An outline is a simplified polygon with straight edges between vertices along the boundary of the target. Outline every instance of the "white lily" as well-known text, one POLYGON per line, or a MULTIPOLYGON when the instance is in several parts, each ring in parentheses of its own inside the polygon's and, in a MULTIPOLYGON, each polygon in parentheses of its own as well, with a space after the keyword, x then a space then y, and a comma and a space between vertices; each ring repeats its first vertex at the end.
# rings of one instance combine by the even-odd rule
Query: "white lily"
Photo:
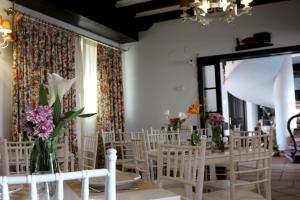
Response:
POLYGON ((179 119, 182 120, 187 118, 187 115, 185 113, 181 112, 179 112, 178 115, 179 119))
POLYGON ((51 73, 53 74, 48 74, 48 80, 49 98, 49 104, 51 107, 54 103, 56 98, 57 95, 62 103, 63 96, 70 90, 70 89, 75 82, 76 80, 76 78, 69 80, 63 78, 57 74, 55 73, 51 73))

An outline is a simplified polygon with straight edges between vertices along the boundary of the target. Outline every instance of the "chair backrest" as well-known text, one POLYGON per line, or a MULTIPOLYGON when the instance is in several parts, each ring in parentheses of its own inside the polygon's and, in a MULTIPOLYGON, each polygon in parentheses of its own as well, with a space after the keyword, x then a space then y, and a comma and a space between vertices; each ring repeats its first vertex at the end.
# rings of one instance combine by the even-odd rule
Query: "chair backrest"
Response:
POLYGON ((129 134, 124 134, 124 135, 126 139, 124 140, 130 141, 132 139, 144 139, 145 134, 144 131, 140 131, 136 132, 132 132, 129 134))
POLYGON ((135 167, 136 172, 149 172, 148 154, 147 153, 146 148, 146 144, 144 140, 138 139, 132 139, 131 142, 132 150, 133 154, 133 158, 136 168, 135 167))
POLYGON ((98 177, 106 177, 105 190, 105 200, 115 200, 116 198, 116 150, 110 149, 107 154, 108 160, 108 168, 104 169, 90 170, 73 172, 61 173, 54 174, 32 175, 24 176, 8 177, 4 176, 0 177, 0 183, 2 187, 2 199, 9 200, 9 196, 8 185, 17 184, 30 184, 30 200, 38 200, 37 187, 38 183, 56 182, 57 190, 56 199, 60 200, 64 199, 63 182, 66 180, 73 180, 82 179, 82 199, 86 200, 89 199, 89 178, 98 177))
POLYGON ((94 134, 96 135, 87 135, 83 136, 82 156, 82 169, 95 169, 96 164, 96 160, 98 141, 98 133, 94 134))
POLYGON ((69 152, 70 154, 69 149, 69 140, 68 136, 63 136, 65 137, 62 137, 57 146, 57 155, 63 156, 63 166, 64 172, 70 171, 69 170, 69 152))
POLYGON ((150 129, 150 133, 154 134, 158 134, 162 132, 162 130, 158 129, 153 129, 151 126, 150 129))
POLYGON ((34 143, 32 142, 9 142, 5 139, 1 142, 2 147, 2 151, 1 152, 3 159, 3 165, 5 169, 3 173, 7 175, 10 174, 29 174, 30 172, 30 156, 34 143))
MULTIPOLYGON (((180 142, 183 145, 188 145, 192 142, 190 142, 191 138, 191 135, 193 131, 192 129, 187 129, 185 130, 179 130, 180 142)), ((208 137, 207 133, 207 129, 205 128, 200 128, 199 130, 198 128, 198 132, 200 136, 204 136, 208 137)))
POLYGON ((161 133, 164 145, 165 144, 172 144, 179 145, 181 142, 179 131, 179 130, 175 131, 171 131, 163 132, 161 133))
MULTIPOLYGON (((235 198, 235 188, 245 185, 253 185, 257 186, 264 183, 264 196, 266 200, 271 200, 271 168, 272 146, 272 133, 261 134, 261 131, 232 131, 230 135, 230 191, 231 199, 234 200, 235 198), (254 180, 248 181, 245 183, 236 181, 238 176, 242 175, 249 175, 257 178, 254 180), (255 168, 236 167, 236 166, 247 165, 251 164, 252 162, 255 166, 255 168)), ((260 189, 258 186, 258 192, 260 193, 260 189)))
POLYGON ((233 130, 236 131, 240 131, 241 125, 241 124, 236 125, 235 123, 233 126, 233 130))
POLYGON ((115 140, 115 135, 114 131, 104 131, 102 132, 103 142, 104 144, 108 143, 116 141, 115 140))
MULTIPOLYGON (((200 146, 193 146, 189 145, 185 146, 181 145, 175 145, 163 144, 159 145, 158 154, 158 182, 161 183, 164 179, 178 182, 186 184, 191 187, 189 188, 196 187, 196 199, 202 199, 202 195, 204 176, 205 156, 206 144, 206 140, 203 136, 200 146)), ((186 194, 189 198, 192 194, 186 194)))
POLYGON ((157 150, 158 149, 158 145, 160 144, 164 144, 163 139, 163 137, 161 133, 152 133, 147 131, 145 134, 146 137, 147 151, 157 150))

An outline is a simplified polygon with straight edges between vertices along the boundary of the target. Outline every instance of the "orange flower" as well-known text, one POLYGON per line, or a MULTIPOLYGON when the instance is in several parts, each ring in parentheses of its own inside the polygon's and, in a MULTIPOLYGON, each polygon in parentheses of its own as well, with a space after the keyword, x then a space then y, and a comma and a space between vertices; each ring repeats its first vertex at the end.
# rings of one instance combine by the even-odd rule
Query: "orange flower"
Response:
POLYGON ((190 106, 189 107, 187 111, 187 113, 192 115, 193 114, 199 114, 199 110, 201 105, 197 103, 194 103, 190 106))

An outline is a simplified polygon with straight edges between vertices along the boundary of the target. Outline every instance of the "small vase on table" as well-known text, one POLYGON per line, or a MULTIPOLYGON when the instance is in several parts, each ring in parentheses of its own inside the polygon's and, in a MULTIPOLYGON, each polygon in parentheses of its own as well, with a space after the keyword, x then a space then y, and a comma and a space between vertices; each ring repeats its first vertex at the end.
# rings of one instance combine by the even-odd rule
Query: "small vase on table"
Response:
POLYGON ((212 142, 211 147, 212 153, 220 153, 224 152, 224 144, 222 135, 221 128, 212 128, 212 142))

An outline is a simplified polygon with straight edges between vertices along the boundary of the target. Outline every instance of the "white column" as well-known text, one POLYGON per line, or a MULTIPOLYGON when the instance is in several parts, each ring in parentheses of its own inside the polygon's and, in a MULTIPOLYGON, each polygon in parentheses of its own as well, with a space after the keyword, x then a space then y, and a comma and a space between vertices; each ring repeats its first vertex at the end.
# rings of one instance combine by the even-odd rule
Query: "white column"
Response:
MULTIPOLYGON (((293 69, 291 56, 286 56, 282 64, 281 69, 275 79, 274 84, 273 90, 274 94, 275 118, 276 128, 276 137, 279 150, 286 150, 289 134, 287 130, 287 122, 290 117, 295 114, 296 110, 295 95, 294 84, 293 69)), ((294 127, 296 125, 294 122, 294 127)))

